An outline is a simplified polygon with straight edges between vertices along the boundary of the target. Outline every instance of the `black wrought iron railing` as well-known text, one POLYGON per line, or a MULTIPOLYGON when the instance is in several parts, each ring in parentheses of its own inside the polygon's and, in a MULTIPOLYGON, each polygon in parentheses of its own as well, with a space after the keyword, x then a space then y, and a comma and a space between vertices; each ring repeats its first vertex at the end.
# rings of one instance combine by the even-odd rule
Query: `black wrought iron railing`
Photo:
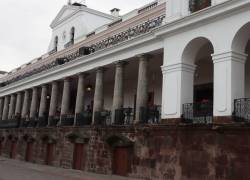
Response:
POLYGON ((109 111, 105 110, 107 111, 95 112, 94 119, 94 124, 97 125, 103 125, 101 126, 111 125, 111 111, 109 111))
POLYGON ((49 117, 48 122, 48 126, 51 127, 56 127, 58 124, 60 120, 60 117, 58 116, 54 116, 56 117, 49 117))
POLYGON ((141 107, 140 110, 140 114, 139 119, 140 123, 145 124, 156 124, 160 122, 161 114, 161 106, 153 106, 151 107, 141 107))
POLYGON ((250 123, 250 98, 242 98, 240 99, 236 99, 234 102, 234 111, 233 115, 235 120, 237 121, 241 121, 248 122, 250 123))
POLYGON ((76 126, 80 126, 91 125, 92 121, 92 112, 91 112, 86 111, 78 114, 76 114, 75 119, 75 124, 76 126))
POLYGON ((134 113, 135 113, 133 108, 123 108, 115 110, 114 125, 128 125, 133 123, 134 117, 134 113))
POLYGON ((192 103, 184 104, 183 107, 183 116, 182 114, 183 121, 184 123, 199 124, 211 124, 213 121, 213 103, 211 102, 203 102, 201 103, 192 103))
POLYGON ((18 128, 20 125, 20 120, 1 120, 0 123, 0 128, 18 128))
POLYGON ((60 122, 60 126, 73 126, 74 124, 74 115, 62 115, 61 118, 60 122))

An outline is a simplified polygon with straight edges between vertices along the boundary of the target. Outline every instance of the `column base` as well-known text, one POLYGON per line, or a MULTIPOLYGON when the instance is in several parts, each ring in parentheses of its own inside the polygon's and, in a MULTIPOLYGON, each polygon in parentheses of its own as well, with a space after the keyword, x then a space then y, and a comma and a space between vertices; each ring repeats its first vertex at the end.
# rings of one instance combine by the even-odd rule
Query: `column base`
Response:
POLYGON ((38 120, 38 125, 36 126, 41 127, 47 127, 48 125, 48 117, 44 117, 46 116, 42 117, 39 117, 38 120))

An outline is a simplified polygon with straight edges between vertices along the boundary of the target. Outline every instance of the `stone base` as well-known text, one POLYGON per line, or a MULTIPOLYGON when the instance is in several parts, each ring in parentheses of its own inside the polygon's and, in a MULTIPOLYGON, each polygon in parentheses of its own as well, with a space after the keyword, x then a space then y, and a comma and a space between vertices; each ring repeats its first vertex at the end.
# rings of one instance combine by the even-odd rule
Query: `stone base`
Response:
MULTIPOLYGON (((24 160, 27 154, 27 147, 30 139, 33 140, 31 155, 31 162, 45 165, 48 148, 50 148, 52 155, 51 164, 58 167, 71 168, 74 161, 74 154, 77 143, 83 144, 85 157, 81 170, 86 171, 104 174, 112 174, 114 172, 114 159, 117 155, 115 149, 120 150, 126 148, 129 150, 129 167, 127 176, 145 179, 159 180, 160 179, 218 179, 222 180, 235 179, 242 179, 242 177, 249 177, 250 158, 250 127, 246 125, 231 124, 229 125, 204 125, 200 126, 184 125, 156 125, 112 127, 89 127, 81 128, 77 127, 45 128, 25 128, 0 130, 1 148, 2 156, 7 157, 11 154, 15 154, 15 159, 24 160), (12 143, 17 143, 15 149, 12 143)), ((123 156, 121 163, 123 163, 125 156, 123 156)))

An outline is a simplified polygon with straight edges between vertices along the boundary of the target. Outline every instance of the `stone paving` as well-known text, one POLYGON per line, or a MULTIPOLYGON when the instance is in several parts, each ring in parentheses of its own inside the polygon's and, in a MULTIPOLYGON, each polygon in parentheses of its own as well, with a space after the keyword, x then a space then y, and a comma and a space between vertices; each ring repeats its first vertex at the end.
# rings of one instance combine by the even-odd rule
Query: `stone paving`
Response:
POLYGON ((123 177, 115 176, 102 175, 85 172, 75 170, 71 170, 53 167, 47 166, 28 163, 4 158, 0 157, 0 180, 135 180, 135 179, 123 177))

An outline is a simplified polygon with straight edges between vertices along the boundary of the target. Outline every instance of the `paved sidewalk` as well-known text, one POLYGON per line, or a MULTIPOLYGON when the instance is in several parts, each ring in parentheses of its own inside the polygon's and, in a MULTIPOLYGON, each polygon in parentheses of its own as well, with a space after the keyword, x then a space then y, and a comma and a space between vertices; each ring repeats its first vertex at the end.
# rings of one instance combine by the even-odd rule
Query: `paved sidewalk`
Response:
POLYGON ((74 170, 70 170, 59 168, 47 166, 28 163, 15 160, 8 159, 0 157, 0 180, 132 180, 134 179, 123 177, 102 175, 90 173, 74 170))

